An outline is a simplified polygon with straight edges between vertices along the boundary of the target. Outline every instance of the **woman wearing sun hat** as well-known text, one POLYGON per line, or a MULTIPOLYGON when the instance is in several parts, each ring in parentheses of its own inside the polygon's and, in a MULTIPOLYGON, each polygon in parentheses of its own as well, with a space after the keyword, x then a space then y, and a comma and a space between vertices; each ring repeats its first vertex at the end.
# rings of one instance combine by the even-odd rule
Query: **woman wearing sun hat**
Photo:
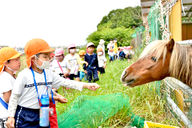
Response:
MULTIPOLYGON (((10 104, 8 111, 9 115, 7 123, 7 127, 9 128, 18 127, 29 128, 27 127, 34 128, 38 128, 42 126, 41 123, 41 117, 39 116, 45 116, 42 114, 40 114, 41 109, 43 101, 42 99, 46 98, 50 95, 52 96, 52 100, 54 103, 54 101, 51 89, 54 88, 58 89, 61 85, 67 87, 76 89, 81 91, 83 88, 87 88, 91 90, 95 90, 99 88, 99 85, 95 84, 89 84, 81 82, 73 81, 62 78, 57 74, 56 74, 49 69, 50 58, 50 54, 55 50, 51 48, 50 47, 47 42, 41 39, 32 39, 26 44, 25 49, 25 53, 26 55, 28 68, 25 69, 19 73, 14 85, 14 88, 11 95, 10 104)), ((47 122, 49 123, 49 121, 46 121, 46 126, 42 125, 45 127, 49 127, 49 124, 47 126, 47 122)))
POLYGON ((5 47, 1 49, 0 50, 0 83, 1 81, 0 90, 0 128, 4 128, 4 123, 5 121, 8 117, 8 106, 9 100, 13 87, 13 85, 15 81, 15 72, 19 70, 20 68, 20 55, 22 55, 15 50, 15 49, 9 47, 5 47))

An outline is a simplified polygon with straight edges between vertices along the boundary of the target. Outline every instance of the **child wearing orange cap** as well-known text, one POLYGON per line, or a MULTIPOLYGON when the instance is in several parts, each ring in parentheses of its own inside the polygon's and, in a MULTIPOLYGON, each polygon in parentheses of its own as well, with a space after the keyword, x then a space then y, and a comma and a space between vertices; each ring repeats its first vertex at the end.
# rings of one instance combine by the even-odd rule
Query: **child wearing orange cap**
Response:
MULTIPOLYGON (((54 102, 52 90, 50 89, 54 88, 58 89, 61 85, 67 87, 76 89, 81 91, 83 88, 87 88, 91 90, 95 90, 99 88, 99 85, 98 85, 94 83, 90 84, 81 82, 74 81, 65 79, 60 77, 49 69, 50 53, 54 51, 44 40, 40 39, 33 39, 28 42, 25 47, 25 53, 27 58, 27 62, 28 68, 25 69, 19 73, 14 85, 10 100, 10 105, 8 111, 9 115, 7 123, 7 127, 9 128, 16 127, 22 127, 39 128, 42 120, 41 120, 40 116, 45 116, 39 111, 43 111, 42 108, 43 103, 51 93, 52 99, 53 103, 54 102)), ((50 127, 46 125, 45 127, 50 127)))
POLYGON ((85 50, 80 50, 79 53, 80 58, 79 62, 80 66, 79 64, 79 70, 80 74, 79 72, 80 76, 80 81, 84 78, 86 73, 87 73, 85 70, 88 65, 88 64, 84 59, 86 53, 85 50))
POLYGON ((13 87, 13 85, 15 81, 15 72, 19 70, 20 68, 20 55, 22 55, 15 50, 15 49, 9 47, 5 47, 1 49, 0 50, 0 79, 1 83, 0 90, 0 128, 4 128, 4 125, 5 121, 8 117, 8 105, 10 97, 13 87))

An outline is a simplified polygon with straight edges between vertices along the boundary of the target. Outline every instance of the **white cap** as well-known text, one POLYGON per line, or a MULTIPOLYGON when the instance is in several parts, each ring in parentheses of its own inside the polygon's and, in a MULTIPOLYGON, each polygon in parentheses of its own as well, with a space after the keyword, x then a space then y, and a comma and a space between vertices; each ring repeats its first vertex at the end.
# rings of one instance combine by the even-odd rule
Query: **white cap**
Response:
POLYGON ((94 46, 95 47, 94 43, 91 42, 87 44, 87 48, 91 46, 94 46))
POLYGON ((102 39, 101 38, 99 44, 101 44, 101 45, 105 43, 106 42, 102 39))

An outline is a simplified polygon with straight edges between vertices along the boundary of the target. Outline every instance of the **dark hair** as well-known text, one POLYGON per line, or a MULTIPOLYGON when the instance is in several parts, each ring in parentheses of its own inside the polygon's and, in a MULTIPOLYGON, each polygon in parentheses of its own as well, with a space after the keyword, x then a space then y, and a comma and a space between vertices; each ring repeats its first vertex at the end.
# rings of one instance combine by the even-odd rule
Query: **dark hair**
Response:
POLYGON ((37 57, 40 57, 38 56, 42 53, 40 53, 36 54, 37 57))
POLYGON ((7 63, 10 63, 10 60, 7 60, 7 63))

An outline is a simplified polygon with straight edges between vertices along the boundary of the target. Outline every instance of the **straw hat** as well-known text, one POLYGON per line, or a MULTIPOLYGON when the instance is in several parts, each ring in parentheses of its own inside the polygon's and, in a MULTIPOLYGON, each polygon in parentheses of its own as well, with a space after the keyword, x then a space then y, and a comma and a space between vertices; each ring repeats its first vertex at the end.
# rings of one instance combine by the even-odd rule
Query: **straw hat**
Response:
POLYGON ((14 49, 9 47, 3 47, 5 48, 1 48, 0 51, 0 72, 2 72, 4 68, 4 63, 9 60, 14 59, 22 55, 14 49))
POLYGON ((27 64, 29 68, 31 65, 31 58, 35 55, 39 53, 47 53, 52 52, 55 50, 49 46, 47 42, 41 39, 33 39, 29 41, 25 46, 24 50, 26 55, 27 60, 27 64))

